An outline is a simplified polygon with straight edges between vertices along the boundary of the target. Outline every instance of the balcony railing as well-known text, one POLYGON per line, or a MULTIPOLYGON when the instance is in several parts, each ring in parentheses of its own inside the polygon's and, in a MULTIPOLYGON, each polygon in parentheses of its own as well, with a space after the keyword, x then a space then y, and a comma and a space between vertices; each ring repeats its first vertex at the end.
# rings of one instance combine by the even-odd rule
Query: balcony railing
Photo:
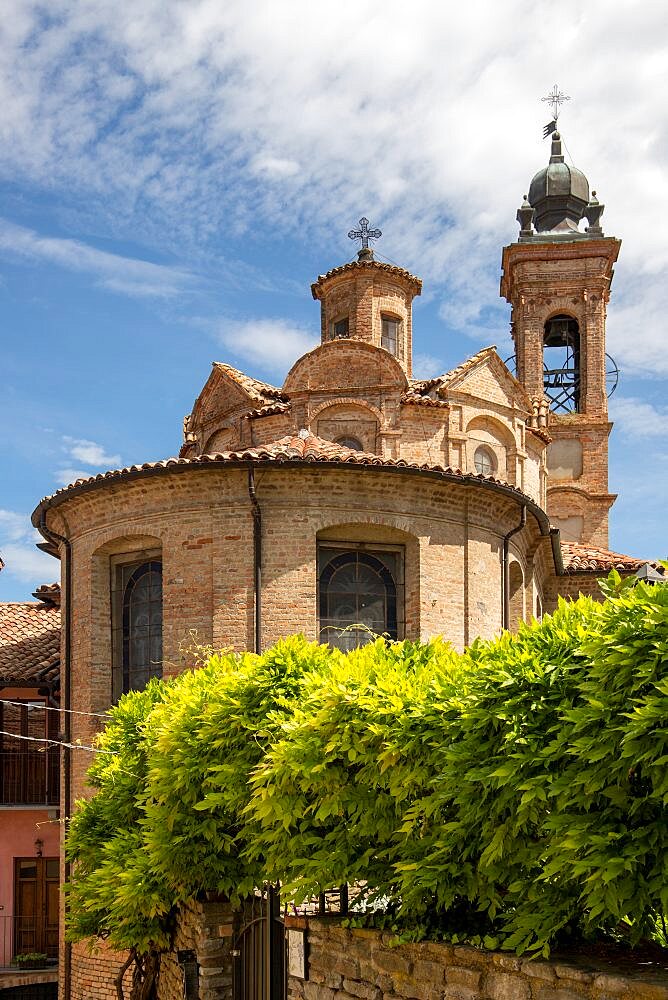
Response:
POLYGON ((0 967, 33 968, 41 965, 37 959, 24 963, 17 962, 17 957, 23 955, 29 956, 46 955, 45 966, 52 966, 58 957, 58 923, 51 924, 43 917, 14 915, 16 916, 0 916, 0 967))
POLYGON ((19 805, 56 806, 59 800, 59 747, 52 747, 42 751, 0 751, 0 805, 19 805))

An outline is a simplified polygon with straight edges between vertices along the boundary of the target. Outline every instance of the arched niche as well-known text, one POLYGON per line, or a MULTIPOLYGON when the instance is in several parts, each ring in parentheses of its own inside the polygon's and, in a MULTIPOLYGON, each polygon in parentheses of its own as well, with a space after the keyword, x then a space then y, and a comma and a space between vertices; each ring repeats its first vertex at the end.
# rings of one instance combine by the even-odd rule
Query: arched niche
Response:
POLYGON ((311 429, 317 436, 326 440, 337 441, 348 438, 358 440, 362 451, 377 452, 379 444, 378 437, 382 419, 379 409, 361 400, 340 398, 330 403, 323 403, 315 409, 310 418, 311 429))
POLYGON ((234 428, 228 427, 222 427, 213 432, 206 441, 203 450, 203 454, 213 454, 221 452, 233 450, 237 443, 238 439, 238 433, 234 428))
POLYGON ((525 597, 524 590, 524 575, 520 563, 516 560, 511 560, 509 567, 509 629, 514 632, 518 629, 520 623, 525 617, 525 612, 524 601, 525 597))
POLYGON ((477 473, 477 453, 491 456, 493 469, 486 474, 514 483, 515 479, 515 464, 516 440, 510 428, 500 420, 490 415, 479 415, 471 419, 466 425, 467 443, 467 471, 477 473))

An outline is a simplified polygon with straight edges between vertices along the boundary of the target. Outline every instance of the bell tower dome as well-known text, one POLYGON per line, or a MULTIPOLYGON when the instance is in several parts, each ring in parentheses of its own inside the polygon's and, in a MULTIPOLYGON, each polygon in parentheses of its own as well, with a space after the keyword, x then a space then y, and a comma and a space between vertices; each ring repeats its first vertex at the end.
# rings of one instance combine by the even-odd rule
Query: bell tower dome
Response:
POLYGON ((606 354, 605 325, 613 269, 621 244, 617 239, 605 236, 600 224, 603 208, 582 172, 564 162, 561 135, 554 132, 549 164, 534 175, 517 215, 520 228, 518 240, 503 249, 501 293, 512 306, 511 327, 515 347, 516 375, 533 399, 537 412, 549 406, 549 432, 553 439, 548 448, 548 515, 561 532, 564 540, 608 548, 608 512, 616 497, 608 493, 608 436, 612 426, 608 419, 608 393, 614 389, 616 366, 606 354))
POLYGON ((373 249, 368 246, 368 239, 380 236, 380 230, 368 230, 368 220, 364 218, 360 220, 360 230, 349 233, 350 238, 362 238, 362 245, 355 260, 335 268, 320 276, 311 286, 313 297, 321 302, 321 342, 350 338, 364 341, 386 350, 396 358, 408 377, 412 375, 412 299, 421 294, 422 281, 400 266, 375 261, 373 249))

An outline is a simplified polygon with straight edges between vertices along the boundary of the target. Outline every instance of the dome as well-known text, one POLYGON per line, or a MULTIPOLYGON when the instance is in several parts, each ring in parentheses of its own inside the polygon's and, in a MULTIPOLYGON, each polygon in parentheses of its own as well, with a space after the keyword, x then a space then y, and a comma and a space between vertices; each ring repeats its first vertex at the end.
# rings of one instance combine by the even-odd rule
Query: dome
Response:
POLYGON ((562 153, 560 133, 554 132, 552 140, 552 148, 549 164, 538 172, 531 181, 528 198, 530 204, 535 210, 534 225, 537 232, 561 231, 577 231, 579 222, 589 202, 589 184, 585 175, 579 170, 566 164, 562 153))

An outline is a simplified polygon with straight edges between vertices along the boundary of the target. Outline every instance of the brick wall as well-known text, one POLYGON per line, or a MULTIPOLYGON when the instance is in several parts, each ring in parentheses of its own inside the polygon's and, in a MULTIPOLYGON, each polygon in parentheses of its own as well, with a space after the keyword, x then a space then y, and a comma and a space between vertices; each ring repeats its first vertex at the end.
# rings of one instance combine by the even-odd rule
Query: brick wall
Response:
MULTIPOLYGON (((501 547, 503 534, 519 523, 519 503, 486 489, 374 468, 323 468, 316 464, 291 467, 267 466, 256 469, 257 494, 263 517, 263 644, 266 649, 282 636, 302 631, 309 638, 317 638, 317 541, 331 539, 402 546, 405 580, 405 636, 413 638, 442 634, 460 649, 477 635, 492 636, 501 625, 501 547)), ((48 515, 51 526, 71 538, 73 564, 72 709, 83 712, 105 712, 111 701, 110 561, 118 555, 160 549, 163 561, 164 674, 179 673, 190 661, 184 650, 195 634, 200 642, 241 650, 253 647, 253 531, 246 468, 212 467, 106 484, 97 490, 74 496, 48 515)), ((113 1000, 113 980, 122 959, 79 946, 73 950, 73 1000, 113 1000)), ((541 537, 531 515, 523 532, 512 539, 511 554, 522 563, 527 588, 532 586, 532 554, 541 537)), ((72 754, 72 801, 86 793, 87 754, 72 754)), ((100 720, 73 715, 72 738, 88 745, 100 720)))
POLYGON ((391 935, 373 930, 345 930, 330 918, 314 919, 293 921, 300 926, 306 926, 308 965, 306 981, 291 975, 288 982, 289 1000, 446 1000, 668 1000, 668 973, 640 965, 623 969, 597 963, 584 957, 576 959, 554 958, 549 961, 521 959, 504 953, 488 952, 468 947, 428 942, 391 946, 391 935))

